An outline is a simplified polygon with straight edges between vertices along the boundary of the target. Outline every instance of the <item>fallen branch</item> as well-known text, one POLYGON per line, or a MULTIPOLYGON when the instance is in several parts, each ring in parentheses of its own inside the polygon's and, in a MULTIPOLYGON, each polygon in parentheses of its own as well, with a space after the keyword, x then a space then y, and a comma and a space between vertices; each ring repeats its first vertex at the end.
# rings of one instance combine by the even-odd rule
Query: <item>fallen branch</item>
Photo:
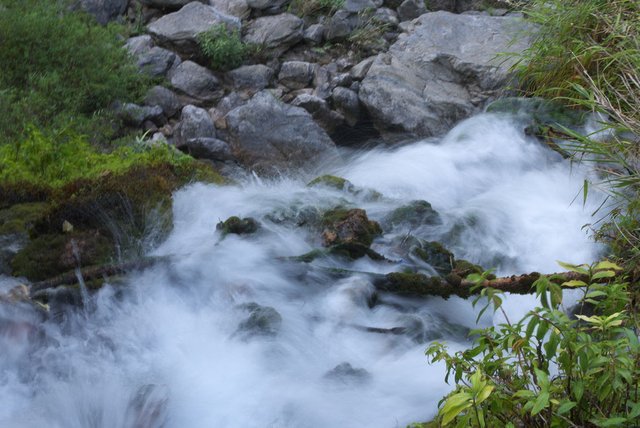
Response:
MULTIPOLYGON (((134 270, 146 268, 158 262, 162 258, 143 258, 131 261, 113 264, 92 266, 80 269, 79 276, 85 281, 91 281, 97 279, 119 275, 134 270)), ((59 275, 55 277, 46 280, 33 283, 30 287, 30 291, 31 295, 39 291, 65 285, 71 285, 79 283, 78 273, 74 271, 59 275)))

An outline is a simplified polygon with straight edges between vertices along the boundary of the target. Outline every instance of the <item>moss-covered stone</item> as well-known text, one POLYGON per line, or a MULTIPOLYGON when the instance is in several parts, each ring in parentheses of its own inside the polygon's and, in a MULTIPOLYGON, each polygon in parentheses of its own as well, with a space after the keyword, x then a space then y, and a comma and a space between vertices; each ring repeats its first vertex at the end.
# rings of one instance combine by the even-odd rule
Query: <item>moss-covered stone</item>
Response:
POLYGON ((435 241, 429 242, 421 240, 419 244, 413 247, 410 254, 429 264, 439 275, 446 275, 451 272, 454 266, 454 255, 440 243, 435 241))
POLYGON ((384 220, 383 224, 387 225, 392 228, 399 226, 408 226, 413 229, 425 225, 437 225, 442 223, 440 216, 432 207, 431 204, 423 200, 415 200, 392 211, 384 220))
POLYGON ((324 175, 316 178, 311 181, 307 184, 307 187, 314 187, 321 186, 326 187, 333 188, 337 190, 348 190, 354 188, 353 184, 349 181, 343 178, 331 175, 324 175))
POLYGON ((375 287, 379 290, 405 296, 434 296, 449 297, 452 293, 451 287, 444 284, 440 277, 430 277, 419 273, 397 272, 393 272, 376 279, 374 282, 375 287))
POLYGON ((222 222, 219 222, 216 226, 216 230, 221 232, 222 236, 226 236, 228 234, 236 234, 241 235, 252 234, 256 232, 259 228, 259 223, 254 219, 250 217, 244 218, 240 218, 236 216, 233 216, 222 222))
POLYGON ((354 259, 362 257, 367 254, 370 246, 374 238, 382 233, 382 230, 377 222, 369 220, 364 210, 360 209, 335 209, 324 212, 322 223, 324 227, 322 234, 322 240, 323 246, 331 248, 334 253, 339 253, 354 259))
POLYGON ((43 280, 74 269, 77 265, 86 266, 105 263, 110 260, 114 252, 113 242, 95 229, 93 232, 85 231, 66 234, 52 234, 42 235, 30 240, 28 244, 16 254, 11 262, 12 274, 16 276, 23 276, 32 281, 43 280))
POLYGON ((28 235, 35 224, 46 216, 51 205, 43 202, 34 202, 32 203, 26 203, 16 204, 4 209, 0 209, 0 235, 11 234, 23 234, 28 235))

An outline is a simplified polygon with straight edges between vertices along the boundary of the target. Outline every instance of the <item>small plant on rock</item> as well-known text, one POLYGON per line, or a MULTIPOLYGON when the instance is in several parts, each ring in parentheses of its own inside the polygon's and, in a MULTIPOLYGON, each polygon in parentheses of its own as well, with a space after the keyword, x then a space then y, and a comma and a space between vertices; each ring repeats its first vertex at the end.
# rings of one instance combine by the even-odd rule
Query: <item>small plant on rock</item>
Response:
POLYGON ((225 24, 214 25, 209 31, 198 34, 197 40, 203 53, 209 60, 212 67, 218 70, 226 70, 235 68, 241 65, 248 53, 248 48, 242 41, 238 30, 229 31, 225 24))
POLYGON ((302 17, 311 16, 315 16, 323 14, 331 15, 344 6, 344 0, 293 0, 290 5, 290 10, 298 15, 302 17))

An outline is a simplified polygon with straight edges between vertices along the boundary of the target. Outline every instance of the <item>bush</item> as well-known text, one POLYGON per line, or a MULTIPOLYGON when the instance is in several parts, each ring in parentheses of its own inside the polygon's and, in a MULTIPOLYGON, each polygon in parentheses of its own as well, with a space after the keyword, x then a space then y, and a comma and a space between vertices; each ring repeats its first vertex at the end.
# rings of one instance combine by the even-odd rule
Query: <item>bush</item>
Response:
MULTIPOLYGON (((574 280, 564 283, 564 287, 576 287, 585 290, 575 318, 570 317, 562 306, 561 287, 542 278, 534 284, 542 306, 515 323, 511 323, 505 314, 506 324, 473 332, 478 337, 471 349, 451 355, 442 344, 432 344, 426 352, 432 361, 445 361, 447 368, 447 380, 452 375, 458 388, 441 401, 439 424, 463 427, 577 427, 637 426, 640 415, 640 344, 637 333, 637 316, 627 289, 628 284, 617 279, 620 268, 611 262, 602 262, 592 266, 561 265, 583 276, 586 281, 574 280)), ((484 290, 497 311, 501 301, 496 291, 484 290)))
POLYGON ((123 48, 122 38, 116 26, 103 27, 96 24, 93 18, 83 13, 71 12, 60 1, 38 0, 4 0, 4 6, 0 11, 0 85, 0 103, 3 113, 0 123, 0 142, 18 138, 30 123, 38 127, 50 127, 60 129, 67 127, 89 131, 106 116, 105 111, 116 100, 126 101, 133 100, 141 96, 146 86, 146 78, 139 73, 123 48))
POLYGON ((228 31, 225 24, 219 24, 214 26, 208 31, 198 34, 198 42, 203 53, 209 59, 212 68, 220 70, 226 70, 235 68, 241 65, 245 58, 248 52, 247 46, 242 42, 238 30, 228 31))

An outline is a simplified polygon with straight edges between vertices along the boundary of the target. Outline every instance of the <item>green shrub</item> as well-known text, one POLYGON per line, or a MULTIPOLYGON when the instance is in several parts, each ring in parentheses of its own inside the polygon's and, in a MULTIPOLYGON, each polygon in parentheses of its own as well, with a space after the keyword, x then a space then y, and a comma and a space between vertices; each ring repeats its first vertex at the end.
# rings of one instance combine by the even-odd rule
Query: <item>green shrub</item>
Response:
POLYGON ((200 47, 203 53, 208 59, 212 68, 220 70, 226 70, 235 68, 241 65, 248 53, 248 48, 242 41, 238 30, 229 31, 224 23, 213 26, 210 30, 199 34, 197 38, 200 47))
POLYGON ((117 26, 100 27, 89 15, 78 12, 70 12, 63 2, 44 0, 4 0, 0 15, 0 104, 3 112, 0 122, 0 142, 19 137, 29 124, 60 129, 67 127, 89 131, 106 116, 105 111, 116 100, 126 101, 133 100, 142 95, 148 79, 139 73, 123 47, 123 39, 117 26))
MULTIPOLYGON (((506 323, 496 327, 473 331, 477 338, 470 349, 451 355, 442 344, 432 344, 426 352, 431 361, 445 361, 447 368, 447 380, 452 376, 458 387, 442 401, 438 419, 439 424, 463 427, 584 427, 636 426, 640 416, 640 347, 637 316, 626 283, 618 280, 620 268, 609 261, 591 266, 561 265, 582 276, 586 281, 572 280, 562 285, 582 289, 584 293, 579 305, 579 311, 591 311, 595 314, 570 317, 563 308, 561 287, 543 278, 534 284, 542 306, 532 311, 521 320, 512 323, 505 314, 506 323)), ((500 311, 501 299, 496 291, 486 288, 483 293, 496 308, 500 311)))

